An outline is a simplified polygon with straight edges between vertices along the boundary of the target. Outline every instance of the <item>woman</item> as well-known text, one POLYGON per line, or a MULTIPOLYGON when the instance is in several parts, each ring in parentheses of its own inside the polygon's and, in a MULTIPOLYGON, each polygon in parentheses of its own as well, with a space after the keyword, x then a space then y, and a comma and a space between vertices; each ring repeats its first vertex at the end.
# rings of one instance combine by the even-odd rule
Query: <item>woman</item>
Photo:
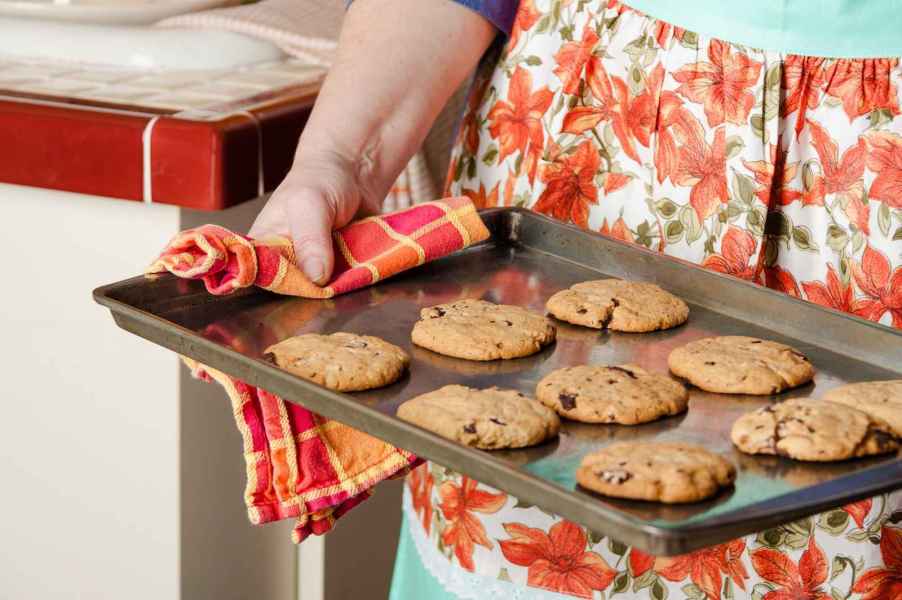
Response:
MULTIPOLYGON (((448 97, 482 59, 449 169, 449 194, 466 194, 480 205, 518 205, 889 326, 902 327, 902 118, 899 103, 900 13, 888 2, 755 2, 628 0, 630 6, 605 0, 359 0, 349 9, 337 60, 299 144, 294 168, 260 215, 251 234, 291 233, 307 274, 324 282, 333 268, 328 234, 362 210, 374 212, 448 97)), ((882 496, 676 559, 655 559, 456 474, 432 465, 411 475, 405 498, 405 521, 393 585, 392 598, 521 598, 596 597, 821 599, 825 598, 902 599, 902 494, 882 496)))

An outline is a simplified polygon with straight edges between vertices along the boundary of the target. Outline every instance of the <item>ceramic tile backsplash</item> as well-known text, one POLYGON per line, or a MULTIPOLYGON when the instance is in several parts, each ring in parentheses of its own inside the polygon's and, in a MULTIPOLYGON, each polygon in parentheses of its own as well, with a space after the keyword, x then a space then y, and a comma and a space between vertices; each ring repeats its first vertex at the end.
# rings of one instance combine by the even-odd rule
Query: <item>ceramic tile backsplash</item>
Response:
POLYGON ((126 70, 76 65, 63 65, 33 62, 0 61, 0 96, 4 92, 28 93, 109 104, 119 104, 178 112, 202 109, 215 111, 218 106, 228 105, 232 107, 243 100, 290 86, 309 84, 321 80, 325 75, 325 69, 287 57, 284 61, 262 63, 231 70, 211 71, 150 72, 146 70, 126 70))

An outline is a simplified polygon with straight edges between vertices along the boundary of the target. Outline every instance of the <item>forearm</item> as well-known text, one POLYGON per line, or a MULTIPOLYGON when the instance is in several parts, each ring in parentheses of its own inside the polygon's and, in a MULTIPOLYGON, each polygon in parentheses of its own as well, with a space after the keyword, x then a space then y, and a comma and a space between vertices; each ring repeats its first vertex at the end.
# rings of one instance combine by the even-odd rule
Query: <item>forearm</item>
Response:
POLYGON ((295 159, 295 170, 303 171, 306 164, 315 165, 327 157, 347 162, 355 174, 364 202, 369 204, 381 201, 400 172, 421 143, 442 107, 471 71, 497 32, 490 23, 472 11, 448 0, 357 0, 348 11, 340 39, 337 59, 326 80, 300 141, 295 159))

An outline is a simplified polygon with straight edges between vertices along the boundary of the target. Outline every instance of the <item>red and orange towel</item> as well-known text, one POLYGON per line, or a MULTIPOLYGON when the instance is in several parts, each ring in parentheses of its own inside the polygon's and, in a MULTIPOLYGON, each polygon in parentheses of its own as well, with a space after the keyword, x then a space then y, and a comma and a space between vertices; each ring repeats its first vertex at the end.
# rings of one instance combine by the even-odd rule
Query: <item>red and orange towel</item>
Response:
MULTIPOLYGON (((311 534, 326 534, 338 518, 370 496, 373 487, 382 480, 403 475, 419 462, 415 455, 318 414, 189 359, 184 359, 196 377, 221 384, 231 399, 234 418, 243 440, 247 475, 245 497, 249 518, 255 525, 287 518, 297 518, 291 538, 297 543, 311 534)), ((333 233, 336 263, 332 281, 324 287, 313 284, 296 265, 290 239, 253 240, 215 225, 207 225, 177 234, 146 272, 152 274, 167 271, 184 278, 201 279, 212 294, 226 294, 252 284, 282 294, 315 298, 327 298, 365 286, 486 239, 490 234, 467 198, 455 198, 422 204, 396 213, 358 220, 333 233)))
POLYGON ((324 287, 316 285, 296 266, 292 241, 283 237, 255 240, 215 225, 206 225, 178 233, 144 273, 151 274, 166 272, 188 279, 202 279, 210 293, 220 295, 253 285, 281 294, 311 298, 327 298, 366 286, 418 265, 444 256, 487 238, 489 233, 468 198, 451 198, 420 204, 400 212, 365 218, 351 223, 333 234, 333 247, 336 258, 332 281, 324 287))

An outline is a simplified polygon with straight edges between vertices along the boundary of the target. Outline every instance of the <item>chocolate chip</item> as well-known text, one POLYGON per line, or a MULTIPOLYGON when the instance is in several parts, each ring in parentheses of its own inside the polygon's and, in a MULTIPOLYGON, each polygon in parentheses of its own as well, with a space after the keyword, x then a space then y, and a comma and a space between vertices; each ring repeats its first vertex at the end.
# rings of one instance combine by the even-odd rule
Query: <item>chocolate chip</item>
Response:
POLYGON ((755 341, 751 341, 750 344, 759 344, 763 342, 760 340, 753 340, 755 341))
POLYGON ((494 423, 501 426, 505 426, 508 425, 504 422, 492 416, 489 420, 493 423, 494 423))
POLYGON ((564 393, 559 393, 559 400, 562 407, 566 410, 573 410, 576 406, 576 395, 564 393))
POLYGON ((617 383, 617 381, 613 379, 609 379, 605 382, 610 385, 617 383))
POLYGON ((631 378, 633 379, 637 379, 636 375, 631 371, 631 370, 616 366, 611 366, 613 367, 608 367, 612 370, 625 373, 626 374, 631 378))
POLYGON ((708 366, 713 366, 717 363, 713 361, 706 361, 704 364, 708 366))
POLYGON ((579 308, 577 311, 578 314, 585 314, 588 312, 586 308, 579 308))
POLYGON ((626 470, 620 469, 613 469, 611 470, 604 470, 597 473, 600 478, 607 483, 618 485, 623 483, 632 478, 632 474, 626 470))
POLYGON ((266 352, 268 353, 263 354, 262 359, 267 362, 269 362, 273 364, 277 364, 277 362, 275 354, 270 352, 266 352))
POLYGON ((476 433, 476 429, 475 422, 464 426, 463 431, 467 433, 474 434, 476 433))
POLYGON ((616 298, 611 298, 611 304, 612 304, 614 308, 616 308, 620 306, 620 301, 616 298))
POLYGON ((429 318, 437 318, 445 316, 446 313, 444 309, 440 308, 435 308, 434 311, 436 314, 433 315, 429 318))
POLYGON ((504 320, 504 323, 509 327, 513 325, 512 321, 504 320))
POLYGON ((898 438, 889 432, 872 426, 869 429, 869 433, 877 444, 879 449, 886 449, 895 448, 899 440, 898 438))

